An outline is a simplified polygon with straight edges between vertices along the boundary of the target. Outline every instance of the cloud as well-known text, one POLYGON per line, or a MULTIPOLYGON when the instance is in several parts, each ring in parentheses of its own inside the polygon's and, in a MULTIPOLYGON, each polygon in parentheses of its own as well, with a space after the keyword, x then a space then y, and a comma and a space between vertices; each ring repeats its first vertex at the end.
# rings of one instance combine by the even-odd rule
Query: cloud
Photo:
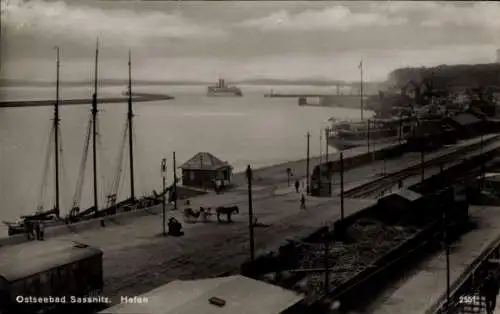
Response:
POLYGON ((176 13, 172 14, 159 11, 147 12, 140 12, 129 9, 102 10, 96 7, 69 5, 62 1, 52 2, 47 2, 40 0, 27 1, 17 0, 4 0, 2 10, 6 12, 4 16, 7 28, 20 33, 41 33, 48 37, 61 36, 74 39, 75 41, 100 37, 119 43, 133 44, 141 43, 146 39, 159 39, 208 38, 221 37, 225 34, 222 30, 197 24, 176 13))
POLYGON ((428 27, 441 27, 447 25, 471 27, 474 27, 498 31, 500 28, 500 6, 496 3, 480 2, 482 3, 476 3, 465 6, 463 5, 443 4, 437 7, 433 10, 429 10, 426 17, 422 20, 421 25, 428 27))
POLYGON ((290 31, 335 30, 346 30, 357 27, 389 26, 405 24, 407 20, 403 17, 399 16, 392 16, 379 12, 374 13, 370 12, 353 12, 349 7, 343 6, 335 6, 320 10, 307 10, 297 14, 293 15, 284 10, 282 10, 261 18, 252 19, 241 22, 238 26, 242 27, 257 28, 265 31, 272 30, 282 31, 285 30, 290 31))

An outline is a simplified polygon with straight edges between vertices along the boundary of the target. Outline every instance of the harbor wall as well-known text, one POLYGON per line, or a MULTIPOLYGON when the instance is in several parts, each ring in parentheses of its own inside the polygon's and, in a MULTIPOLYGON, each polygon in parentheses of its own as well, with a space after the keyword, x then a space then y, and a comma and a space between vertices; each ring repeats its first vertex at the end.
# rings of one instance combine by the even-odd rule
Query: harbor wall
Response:
MULTIPOLYGON (((93 229, 101 228, 101 219, 106 227, 115 224, 130 223, 134 218, 150 215, 158 215, 161 210, 161 205, 157 205, 150 208, 121 213, 114 215, 85 221, 45 228, 45 237, 52 237, 72 233, 77 233, 93 229)), ((390 144, 373 148, 370 153, 366 152, 367 148, 353 148, 344 152, 344 163, 345 169, 350 169, 371 162, 372 158, 379 159, 383 156, 388 156, 400 150, 404 150, 404 144, 390 144)), ((265 177, 269 177, 281 179, 286 183, 286 167, 292 167, 297 177, 306 177, 305 168, 302 164, 306 163, 306 159, 259 168, 254 170, 254 178, 265 184, 265 177)), ((207 192, 197 189, 192 189, 188 187, 178 186, 179 199, 184 199, 194 197, 205 194, 207 192)), ((0 246, 19 244, 28 241, 26 235, 22 234, 8 237, 4 237, 0 238, 0 246)), ((246 179, 243 173, 238 173, 233 177, 235 185, 246 184, 246 179)), ((319 164, 320 157, 314 157, 309 160, 311 168, 319 164)), ((338 165, 339 153, 330 154, 330 158, 338 165)))
MULTIPOLYGON (((45 237, 53 237, 73 233, 78 233, 94 229, 102 228, 102 222, 104 227, 123 224, 130 223, 137 218, 150 215, 160 215, 162 210, 161 203, 148 208, 119 213, 114 215, 68 224, 66 224, 45 228, 45 237)), ((0 247, 2 246, 19 244, 28 241, 26 234, 20 234, 7 237, 0 238, 0 247)), ((180 200, 206 194, 206 192, 182 186, 178 186, 177 188, 180 200)), ((173 206, 169 205, 169 209, 173 206)))

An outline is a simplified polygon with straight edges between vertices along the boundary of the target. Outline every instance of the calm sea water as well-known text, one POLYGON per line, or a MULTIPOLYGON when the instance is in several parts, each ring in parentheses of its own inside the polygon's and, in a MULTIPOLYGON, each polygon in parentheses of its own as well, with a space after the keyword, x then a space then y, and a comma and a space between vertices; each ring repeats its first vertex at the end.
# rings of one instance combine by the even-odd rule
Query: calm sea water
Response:
MULTIPOLYGON (((316 87, 260 87, 242 86, 244 98, 205 97, 205 87, 136 87, 134 92, 166 93, 174 96, 175 100, 138 103, 134 105, 135 117, 135 159, 136 189, 139 194, 148 194, 154 189, 161 190, 160 162, 163 157, 167 158, 169 182, 172 176, 172 152, 176 151, 177 165, 181 164, 200 151, 209 152, 233 165, 236 171, 242 171, 248 164, 259 167, 306 157, 306 132, 310 131, 312 135, 311 146, 312 155, 320 155, 320 133, 329 117, 347 118, 351 119, 359 116, 358 110, 333 108, 299 107, 296 99, 263 98, 263 94, 272 88, 277 91, 325 91, 316 87)), ((42 184, 53 112, 51 107, 27 107, 23 108, 0 108, 0 220, 15 220, 19 215, 33 212, 38 204, 43 203, 47 209, 53 205, 54 167, 51 159, 47 184, 42 184)), ((89 119, 90 105, 61 107, 62 172, 61 177, 61 212, 66 212, 71 207, 82 156, 86 129, 89 119)), ((103 104, 99 117, 100 147, 98 157, 100 204, 102 204, 119 169, 119 155, 126 118, 127 104, 103 104)), ((0 88, 0 97, 4 100, 54 99, 55 90, 51 88, 0 88)), ((81 208, 87 208, 92 202, 92 156, 89 150, 81 201, 81 208)), ((122 199, 128 197, 129 187, 128 160, 126 151, 117 198, 122 199)), ((90 97, 89 88, 61 88, 61 98, 90 97)), ((100 96, 117 96, 123 91, 123 87, 103 87, 100 92, 100 96)))

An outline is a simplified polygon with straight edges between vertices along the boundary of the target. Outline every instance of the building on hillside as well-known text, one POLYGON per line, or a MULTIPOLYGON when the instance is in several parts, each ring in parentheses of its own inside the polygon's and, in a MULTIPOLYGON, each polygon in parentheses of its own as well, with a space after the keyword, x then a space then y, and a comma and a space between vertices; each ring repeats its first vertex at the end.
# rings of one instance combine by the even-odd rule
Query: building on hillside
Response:
POLYGON ((231 184, 232 171, 233 167, 226 161, 222 161, 208 152, 200 152, 179 167, 182 169, 182 184, 186 186, 214 189, 223 188, 231 184))

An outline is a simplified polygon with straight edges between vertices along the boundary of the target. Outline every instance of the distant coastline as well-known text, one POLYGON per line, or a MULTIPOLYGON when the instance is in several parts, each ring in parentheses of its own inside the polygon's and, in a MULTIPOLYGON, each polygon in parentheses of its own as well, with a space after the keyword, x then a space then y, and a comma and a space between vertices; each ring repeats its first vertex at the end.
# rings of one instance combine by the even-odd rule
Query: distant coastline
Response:
MULTIPOLYGON (((274 79, 249 79, 247 80, 238 80, 230 81, 231 84, 242 85, 259 85, 264 86, 268 85, 279 86, 334 86, 336 85, 354 87, 359 87, 359 82, 352 82, 333 80, 307 79, 296 80, 274 79)), ((209 81, 186 81, 180 80, 162 81, 134 80, 134 86, 207 86, 213 83, 209 81)), ((55 86, 55 82, 49 81, 39 81, 8 79, 0 79, 0 87, 50 87, 55 86)), ((129 83, 125 80, 109 79, 101 79, 100 84, 108 86, 123 86, 129 83)), ((90 86, 90 83, 86 81, 64 81, 59 84, 62 86, 71 87, 90 86)), ((365 82, 366 85, 381 84, 377 82, 365 82)))

